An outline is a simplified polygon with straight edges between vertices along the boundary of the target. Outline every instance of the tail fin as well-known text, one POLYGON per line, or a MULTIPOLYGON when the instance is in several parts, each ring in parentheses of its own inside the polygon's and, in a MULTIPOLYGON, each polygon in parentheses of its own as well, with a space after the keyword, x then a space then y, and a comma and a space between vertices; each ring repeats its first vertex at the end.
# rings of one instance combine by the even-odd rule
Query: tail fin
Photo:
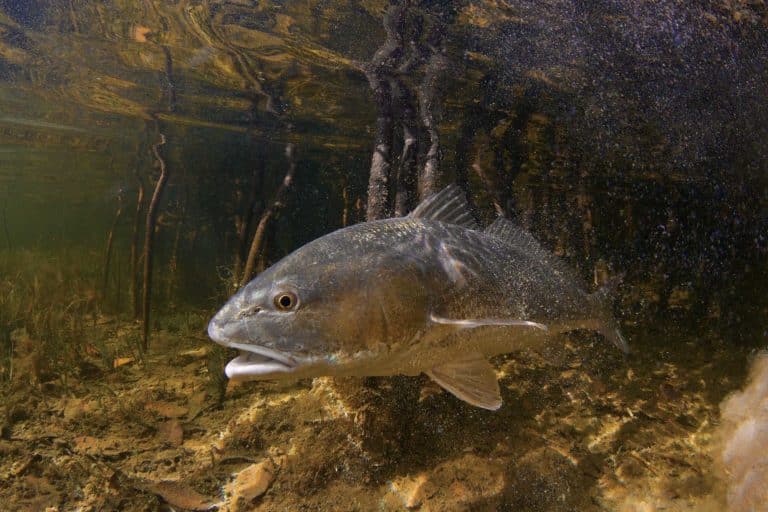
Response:
POLYGON ((590 296, 598 311, 603 318, 601 326, 598 330, 605 338, 626 354, 630 353, 630 349, 628 344, 621 332, 611 312, 611 304, 616 290, 623 280, 624 274, 619 274, 609 279, 607 283, 590 296))
POLYGON ((606 323, 605 327, 598 331, 607 339, 626 354, 630 354, 630 347, 618 327, 615 326, 613 321, 606 323))

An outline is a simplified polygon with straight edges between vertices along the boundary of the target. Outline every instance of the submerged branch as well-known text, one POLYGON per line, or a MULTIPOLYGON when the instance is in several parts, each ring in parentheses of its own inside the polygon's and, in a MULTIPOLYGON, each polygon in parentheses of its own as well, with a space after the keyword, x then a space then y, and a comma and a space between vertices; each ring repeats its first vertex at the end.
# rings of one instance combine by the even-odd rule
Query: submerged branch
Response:
POLYGON ((103 302, 106 298, 109 281, 109 275, 111 262, 111 258, 115 231, 123 212, 123 194, 121 190, 117 197, 117 202, 118 202, 111 226, 108 232, 105 254, 101 295, 101 299, 103 302))
POLYGON ((498 187, 495 185, 493 180, 483 168, 478 157, 472 165, 472 169, 477 175, 482 183, 483 183, 484 189, 491 197, 491 201, 497 216, 508 218, 507 213, 502 205, 502 201, 498 192, 498 187))
POLYGON ((160 170, 160 174, 147 210, 144 249, 143 297, 142 310, 142 347, 145 352, 148 348, 152 271, 152 263, 154 234, 157 218, 159 201, 168 179, 168 171, 166 163, 160 152, 160 147, 166 143, 165 135, 160 132, 160 141, 152 146, 152 150, 160 170))
POLYGON ((286 156, 289 162, 288 169, 275 195, 272 205, 263 212, 253 237, 243 273, 240 282, 240 287, 245 286, 250 280, 252 276, 257 256, 262 248, 268 224, 272 218, 283 205, 286 194, 292 185, 296 169, 296 165, 294 151, 294 145, 290 142, 286 147, 286 156))

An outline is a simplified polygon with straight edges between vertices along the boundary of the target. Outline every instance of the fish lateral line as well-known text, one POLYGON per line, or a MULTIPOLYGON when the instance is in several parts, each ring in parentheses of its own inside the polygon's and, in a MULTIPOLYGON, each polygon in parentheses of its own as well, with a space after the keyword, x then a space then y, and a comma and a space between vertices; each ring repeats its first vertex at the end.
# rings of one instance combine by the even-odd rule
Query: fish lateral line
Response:
POLYGON ((544 324, 528 320, 506 319, 452 319, 441 317, 432 313, 430 315, 430 321, 437 324, 446 325, 453 325, 462 328, 474 328, 486 326, 516 326, 529 327, 545 331, 549 330, 548 326, 544 324))

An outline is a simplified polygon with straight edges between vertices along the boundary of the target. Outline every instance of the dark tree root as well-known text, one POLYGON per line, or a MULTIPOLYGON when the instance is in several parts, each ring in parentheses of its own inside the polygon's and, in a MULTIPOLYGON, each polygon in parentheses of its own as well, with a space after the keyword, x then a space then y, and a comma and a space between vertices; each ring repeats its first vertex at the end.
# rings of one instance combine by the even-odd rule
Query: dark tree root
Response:
POLYGON ((108 232, 105 252, 105 256, 101 292, 101 297, 102 303, 106 298, 109 281, 109 277, 112 253, 114 237, 114 233, 123 212, 123 194, 121 190, 117 197, 117 206, 111 226, 108 232))
POLYGON ((179 249, 181 242, 182 234, 185 228, 186 216, 186 209, 182 201, 181 211, 176 224, 176 231, 168 265, 166 288, 166 297, 168 297, 168 305, 173 308, 177 305, 174 292, 178 282, 178 259, 179 249))
POLYGON ((234 286, 238 287, 240 283, 241 273, 244 265, 247 259, 249 249, 248 236, 251 231, 255 215, 256 205, 258 198, 258 193, 263 184, 263 179, 264 167, 263 160, 261 157, 258 163, 254 168, 252 172, 249 194, 246 204, 241 215, 236 216, 235 225, 237 232, 237 254, 236 252, 233 272, 234 286))
POLYGON ((350 197, 349 190, 348 186, 345 184, 342 189, 343 206, 341 226, 345 227, 349 225, 350 201, 350 197))
POLYGON ((9 251, 12 249, 12 244, 8 226, 7 219, 7 199, 3 202, 2 215, 3 227, 6 240, 6 244, 9 251))
POLYGON ((440 86, 449 64, 441 39, 440 28, 433 28, 425 45, 412 40, 406 45, 406 35, 414 40, 422 36, 421 24, 414 21, 415 16, 410 14, 410 1, 400 1, 391 3, 382 20, 387 38, 368 63, 357 63, 356 67, 367 77, 377 112, 374 144, 369 177, 366 216, 368 221, 393 216, 403 216, 414 207, 417 201, 438 191, 444 180, 439 165, 441 155, 438 126, 438 113, 442 90, 440 86), (412 94, 407 83, 407 77, 413 75, 419 63, 425 63, 421 82, 412 94), (418 134, 422 129, 428 139, 420 173, 418 170, 419 146, 418 134), (402 148, 397 165, 393 165, 393 150, 398 145, 395 136, 397 125, 402 133, 402 148), (418 104, 418 115, 414 106, 414 95, 418 104))
POLYGON ((390 89, 385 79, 375 84, 371 82, 379 112, 376 123, 375 139, 369 178, 367 210, 367 221, 391 217, 391 185, 392 177, 391 154, 393 139, 392 129, 393 125, 390 101, 390 89))
POLYGON ((429 139, 429 143, 420 179, 419 188, 421 200, 439 191, 442 185, 443 177, 439 167, 440 153, 440 146, 437 115, 439 100, 440 83, 448 67, 448 61, 443 48, 432 48, 432 53, 429 59, 422 82, 417 89, 417 93, 419 104, 419 113, 429 139))
POLYGON ((402 147, 397 173, 397 189, 394 208, 394 215, 399 217, 404 216, 414 207, 417 200, 418 172, 418 122, 415 109, 413 105, 413 95, 401 79, 392 79, 392 90, 397 92, 397 101, 403 138, 402 147))
POLYGON ((270 221, 282 206, 288 191, 292 185, 296 169, 296 166, 293 143, 289 143, 286 147, 286 156, 289 162, 288 169, 281 184, 275 194, 273 202, 270 207, 263 212, 258 224, 252 240, 246 261, 245 266, 240 282, 240 287, 244 286, 249 282, 252 277, 257 257, 263 246, 267 227, 270 221))
POLYGON ((385 41, 368 63, 361 63, 357 66, 365 75, 369 83, 377 110, 377 115, 374 139, 374 145, 369 178, 367 206, 367 221, 386 218, 392 215, 393 200, 392 165, 391 161, 394 137, 393 131, 394 123, 393 118, 392 91, 389 80, 403 55, 403 33, 408 2, 401 2, 397 4, 390 5, 384 17, 385 41))
POLYGON ((149 334, 152 273, 152 265, 154 234, 157 221, 158 205, 168 179, 169 174, 166 163, 160 151, 161 146, 165 145, 166 141, 165 134, 159 133, 160 140, 152 146, 152 151, 156 159, 160 172, 154 191, 147 210, 143 258, 144 262, 143 281, 142 324, 142 348, 146 352, 148 348, 149 334))
POLYGON ((176 108, 176 88, 173 76, 173 62, 170 50, 167 45, 160 45, 165 58, 165 83, 168 106, 168 112, 174 112, 176 108))
POLYGON ((138 248, 141 220, 141 214, 144 206, 145 188, 144 183, 139 173, 137 164, 134 174, 138 186, 135 211, 133 223, 132 235, 130 253, 131 277, 131 302, 132 312, 134 320, 138 320, 140 313, 139 284, 139 255, 138 248))
MULTIPOLYGON (((448 66, 444 51, 439 44, 439 35, 432 35, 432 45, 419 45, 415 40, 422 37, 421 23, 417 19, 418 15, 410 11, 411 1, 401 0, 391 4, 386 12, 383 23, 387 38, 368 63, 357 63, 358 69, 364 73, 368 81, 377 111, 374 145, 369 176, 366 215, 367 221, 408 214, 419 198, 437 191, 444 183, 439 167, 440 147, 437 112, 441 89, 440 83, 448 66), (423 132, 428 138, 422 169, 419 173, 419 135, 423 132), (418 86, 413 85, 411 76, 418 76, 418 65, 423 67, 422 80, 418 86), (400 148, 398 161, 393 163, 393 153, 397 152, 400 148), (402 133, 402 142, 395 137, 402 133)), ((360 411, 361 445, 374 460, 397 460, 402 454, 407 441, 410 421, 416 410, 419 393, 419 381, 411 378, 336 379, 333 386, 352 409, 360 411), (385 384, 390 388, 382 393, 380 388, 385 384)), ((348 221, 347 207, 348 199, 345 195, 344 224, 348 221)))

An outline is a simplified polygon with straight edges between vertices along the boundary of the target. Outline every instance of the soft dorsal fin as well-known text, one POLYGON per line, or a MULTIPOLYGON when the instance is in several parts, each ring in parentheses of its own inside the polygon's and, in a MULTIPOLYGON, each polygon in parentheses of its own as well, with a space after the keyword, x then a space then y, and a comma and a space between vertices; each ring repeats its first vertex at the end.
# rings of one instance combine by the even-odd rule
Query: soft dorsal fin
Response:
POLYGON ((480 353, 470 353, 463 358, 449 362, 431 369, 425 373, 438 384, 458 398, 475 406, 490 410, 496 410, 501 407, 502 401, 495 371, 489 362, 480 353))
POLYGON ((425 199, 407 216, 413 218, 432 220, 450 224, 460 225, 469 229, 478 229, 478 226, 471 214, 463 191, 455 185, 449 185, 449 186, 425 199))
POLYGON ((487 234, 502 240, 538 260, 547 264, 552 268, 564 274, 570 275, 574 272, 561 260, 555 255, 540 245, 538 241, 535 237, 513 222, 503 217, 499 217, 483 231, 487 234))
POLYGON ((503 217, 498 217, 495 221, 485 228, 485 233, 503 240, 516 246, 527 249, 527 250, 538 254, 543 253, 549 256, 551 253, 542 247, 535 237, 511 221, 503 217))

